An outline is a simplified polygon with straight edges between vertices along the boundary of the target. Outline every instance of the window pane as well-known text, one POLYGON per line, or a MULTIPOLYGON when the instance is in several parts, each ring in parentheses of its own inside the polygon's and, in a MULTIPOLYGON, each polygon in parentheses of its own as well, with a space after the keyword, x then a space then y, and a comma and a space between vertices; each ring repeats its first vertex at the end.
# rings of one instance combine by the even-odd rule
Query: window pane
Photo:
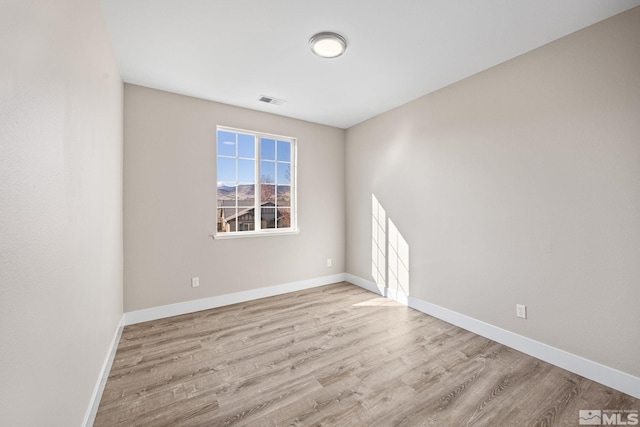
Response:
POLYGON ((227 223, 224 219, 224 210, 218 207, 217 212, 217 232, 228 232, 230 231, 227 223))
POLYGON ((218 182, 217 190, 217 194, 218 206, 235 206, 235 202, 236 192, 235 183, 231 182, 218 182))
POLYGON ((275 183, 275 179, 276 175, 275 172, 276 166, 275 162, 262 161, 260 164, 261 169, 260 174, 261 172, 261 183, 275 183))
POLYGON ((277 184, 290 184, 291 182, 291 176, 290 171, 291 167, 290 163, 286 163, 278 162, 277 165, 277 184))
POLYGON ((218 170, 217 172, 218 182, 236 182, 236 161, 234 158, 230 158, 218 157, 218 170))
POLYGON ((236 156, 236 133, 220 130, 219 130, 217 135, 218 151, 218 155, 231 156, 236 156))
POLYGON ((238 133, 238 156, 245 158, 255 158, 255 136, 246 134, 238 133))
POLYGON ((276 228, 275 213, 275 208, 266 208, 262 207, 261 210, 261 229, 271 229, 276 228))
POLYGON ((278 208, 278 213, 277 228, 290 228, 291 226, 291 213, 289 208, 278 208))
POLYGON ((237 226, 237 231, 250 231, 254 229, 255 222, 254 221, 254 208, 241 208, 241 206, 238 210, 237 221, 236 220, 237 226))
POLYGON ((228 231, 232 232, 236 231, 235 225, 236 225, 235 217, 236 215, 236 209, 234 208, 224 208, 223 211, 223 216, 222 221, 224 225, 224 226, 228 231))
POLYGON ((255 202, 255 185, 238 185, 238 206, 254 206, 255 202))
POLYGON ((269 202, 275 203, 275 185, 264 184, 262 185, 261 186, 261 200, 262 204, 269 202))
POLYGON ((238 182, 243 184, 250 183, 255 183, 255 161, 251 160, 239 159, 238 162, 238 182))
POLYGON ((261 148, 260 155, 261 159, 271 160, 275 160, 275 145, 276 141, 272 139, 262 138, 261 141, 261 148))
POLYGON ((282 206, 285 207, 289 207, 290 205, 290 186, 278 186, 277 189, 277 203, 278 207, 282 206))
POLYGON ((277 141, 277 160, 280 161, 287 161, 287 162, 291 160, 291 143, 286 141, 277 141))

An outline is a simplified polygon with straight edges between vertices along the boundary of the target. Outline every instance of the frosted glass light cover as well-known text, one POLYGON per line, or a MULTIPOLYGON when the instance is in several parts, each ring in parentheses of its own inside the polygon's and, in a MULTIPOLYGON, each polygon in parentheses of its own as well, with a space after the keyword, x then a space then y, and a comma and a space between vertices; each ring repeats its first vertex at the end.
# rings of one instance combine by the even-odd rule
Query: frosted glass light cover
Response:
POLYGON ((309 42, 312 51, 317 55, 324 58, 334 58, 343 54, 346 49, 346 42, 344 38, 336 33, 325 32, 314 35, 309 42))

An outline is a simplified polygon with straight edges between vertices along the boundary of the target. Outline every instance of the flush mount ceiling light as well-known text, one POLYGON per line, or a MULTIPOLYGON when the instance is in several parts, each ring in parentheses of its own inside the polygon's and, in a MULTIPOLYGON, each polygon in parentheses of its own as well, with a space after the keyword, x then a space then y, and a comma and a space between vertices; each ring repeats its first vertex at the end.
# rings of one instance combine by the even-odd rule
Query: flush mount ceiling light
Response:
POLYGON ((321 32, 311 37, 309 44, 312 51, 317 55, 323 58, 334 58, 338 57, 344 53, 347 47, 346 40, 338 34, 331 32, 321 32))

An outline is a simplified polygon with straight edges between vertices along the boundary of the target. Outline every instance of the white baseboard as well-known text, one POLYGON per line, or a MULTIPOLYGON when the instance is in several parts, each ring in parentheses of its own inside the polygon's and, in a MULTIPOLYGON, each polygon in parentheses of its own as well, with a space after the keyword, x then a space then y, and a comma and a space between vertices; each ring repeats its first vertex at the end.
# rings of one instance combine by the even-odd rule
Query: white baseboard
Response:
POLYGON ((383 296, 385 296, 385 288, 371 281, 366 280, 352 274, 346 273, 345 276, 345 280, 360 287, 383 296))
POLYGON ((409 305, 409 296, 401 291, 383 287, 375 283, 361 278, 348 273, 345 273, 345 280, 351 283, 370 291, 378 294, 387 298, 391 299, 404 305, 409 305))
POLYGON ((124 318, 125 325, 129 325, 163 318, 195 312, 252 300, 311 288, 321 286, 346 280, 344 273, 284 284, 272 286, 195 300, 144 309, 125 313, 124 318))
POLYGON ((94 423, 97 412, 104 389, 112 366, 120 339, 124 326, 124 315, 120 321, 110 346, 109 351, 101 368, 99 378, 93 391, 86 414, 83 421, 82 426, 87 427, 92 427, 94 423))
POLYGON ((631 375, 571 353, 525 337, 484 322, 417 298, 399 293, 395 295, 387 289, 380 287, 375 283, 347 273, 345 276, 345 280, 363 288, 395 300, 417 310, 492 340, 559 367, 640 399, 640 378, 631 375))

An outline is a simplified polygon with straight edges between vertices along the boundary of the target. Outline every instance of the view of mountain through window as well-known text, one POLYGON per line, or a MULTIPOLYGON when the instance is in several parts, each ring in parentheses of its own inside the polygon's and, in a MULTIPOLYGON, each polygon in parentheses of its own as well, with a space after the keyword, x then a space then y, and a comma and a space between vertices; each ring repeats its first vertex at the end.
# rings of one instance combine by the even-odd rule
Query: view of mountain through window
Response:
POLYGON ((227 128, 217 127, 217 235, 232 233, 252 233, 275 231, 291 231, 295 229, 294 177, 295 139, 227 128))

